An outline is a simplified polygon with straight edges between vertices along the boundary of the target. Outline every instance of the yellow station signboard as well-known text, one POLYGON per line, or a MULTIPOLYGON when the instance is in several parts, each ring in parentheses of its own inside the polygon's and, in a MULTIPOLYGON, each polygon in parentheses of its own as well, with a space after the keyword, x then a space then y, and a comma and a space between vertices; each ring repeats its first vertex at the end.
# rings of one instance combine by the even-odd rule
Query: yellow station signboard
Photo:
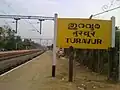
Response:
POLYGON ((69 48, 71 46, 75 47, 73 48, 89 49, 108 49, 111 45, 111 40, 112 36, 111 38, 112 30, 112 21, 110 20, 105 20, 89 19, 85 19, 69 18, 58 18, 57 21, 57 46, 60 47, 65 48, 69 48))

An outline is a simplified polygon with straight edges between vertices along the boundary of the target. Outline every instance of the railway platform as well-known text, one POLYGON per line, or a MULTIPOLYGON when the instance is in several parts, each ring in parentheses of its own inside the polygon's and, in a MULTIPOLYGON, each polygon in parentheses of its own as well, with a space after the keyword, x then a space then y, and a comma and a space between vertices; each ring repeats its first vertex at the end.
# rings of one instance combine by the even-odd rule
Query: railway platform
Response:
POLYGON ((85 68, 81 66, 77 63, 75 63, 76 67, 74 65, 74 82, 70 83, 68 81, 68 60, 64 59, 59 59, 57 60, 56 71, 56 77, 54 78, 51 77, 52 59, 52 51, 48 51, 30 61, 12 70, 7 73, 1 75, 0 78, 0 90, 120 90, 120 84, 112 84, 108 83, 103 79, 106 79, 102 76, 92 72, 85 68))
POLYGON ((72 85, 71 84, 63 82, 64 83, 61 83, 62 77, 61 77, 59 72, 59 68, 57 68, 58 73, 57 71, 56 74, 56 78, 53 79, 51 76, 52 59, 52 52, 50 51, 48 51, 30 61, 20 66, 19 66, 11 71, 0 76, 0 90, 74 90, 68 85, 72 85))

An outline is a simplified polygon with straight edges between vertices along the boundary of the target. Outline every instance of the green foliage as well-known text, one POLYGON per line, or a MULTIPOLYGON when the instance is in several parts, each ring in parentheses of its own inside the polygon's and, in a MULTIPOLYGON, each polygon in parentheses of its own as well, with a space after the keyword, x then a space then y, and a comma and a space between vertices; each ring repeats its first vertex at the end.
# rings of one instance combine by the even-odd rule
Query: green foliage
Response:
POLYGON ((34 44, 34 42, 30 40, 26 39, 25 39, 23 42, 20 36, 15 36, 15 31, 13 30, 9 27, 5 25, 1 27, 0 28, 0 49, 13 50, 20 49, 18 50, 24 49, 28 49, 35 48, 37 47, 33 47, 31 44, 31 43, 34 44))

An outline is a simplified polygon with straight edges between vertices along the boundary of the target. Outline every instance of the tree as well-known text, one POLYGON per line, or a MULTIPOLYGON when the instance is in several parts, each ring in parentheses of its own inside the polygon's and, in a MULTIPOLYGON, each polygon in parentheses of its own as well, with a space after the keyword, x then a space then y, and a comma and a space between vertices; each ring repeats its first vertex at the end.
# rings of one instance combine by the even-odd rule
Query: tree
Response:
POLYGON ((0 27, 0 48, 3 48, 5 43, 5 29, 2 27, 0 27))
POLYGON ((24 39, 24 40, 23 42, 20 36, 16 36, 15 34, 15 30, 11 30, 13 29, 9 27, 10 26, 5 25, 1 27, 0 28, 0 49, 5 48, 3 49, 9 50, 24 49, 39 48, 41 47, 36 43, 34 42, 30 39, 24 39))

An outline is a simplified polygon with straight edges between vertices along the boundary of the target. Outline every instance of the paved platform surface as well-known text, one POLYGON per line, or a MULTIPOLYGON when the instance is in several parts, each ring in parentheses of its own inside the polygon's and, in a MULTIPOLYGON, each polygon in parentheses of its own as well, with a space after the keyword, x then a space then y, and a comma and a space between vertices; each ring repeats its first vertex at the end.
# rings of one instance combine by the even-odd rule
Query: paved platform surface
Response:
POLYGON ((70 89, 69 84, 65 85, 65 83, 62 83, 60 82, 61 78, 60 79, 58 75, 58 79, 54 79, 51 77, 51 73, 52 57, 52 53, 51 51, 47 51, 47 52, 36 58, 31 61, 25 65, 22 65, 24 66, 18 68, 7 74, 0 77, 0 90, 68 90, 72 90, 72 88, 70 89))
POLYGON ((51 76, 52 57, 52 52, 50 51, 48 51, 34 59, 28 63, 20 67, 5 75, 1 76, 0 77, 0 90, 120 90, 120 85, 118 84, 110 84, 105 81, 105 77, 98 74, 94 73, 90 71, 84 67, 75 62, 74 65, 74 80, 76 80, 72 83, 69 83, 68 80, 68 60, 64 58, 62 59, 58 59, 57 62, 56 78, 53 79, 51 76))

